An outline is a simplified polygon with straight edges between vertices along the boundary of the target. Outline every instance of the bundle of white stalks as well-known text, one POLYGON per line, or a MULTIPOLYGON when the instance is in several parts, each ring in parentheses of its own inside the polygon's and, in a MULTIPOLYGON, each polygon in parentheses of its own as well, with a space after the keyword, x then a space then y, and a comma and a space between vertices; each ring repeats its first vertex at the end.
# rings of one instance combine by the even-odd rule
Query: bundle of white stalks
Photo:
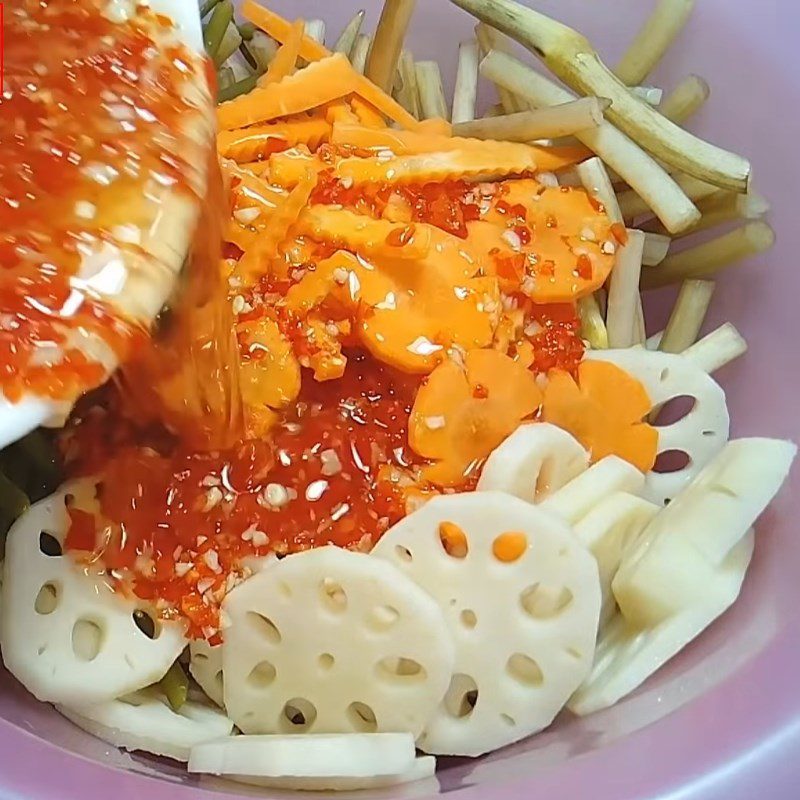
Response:
POLYGON ((361 8, 350 20, 343 29, 335 43, 333 49, 334 52, 338 52, 350 57, 357 37, 361 31, 362 26, 367 12, 361 8))

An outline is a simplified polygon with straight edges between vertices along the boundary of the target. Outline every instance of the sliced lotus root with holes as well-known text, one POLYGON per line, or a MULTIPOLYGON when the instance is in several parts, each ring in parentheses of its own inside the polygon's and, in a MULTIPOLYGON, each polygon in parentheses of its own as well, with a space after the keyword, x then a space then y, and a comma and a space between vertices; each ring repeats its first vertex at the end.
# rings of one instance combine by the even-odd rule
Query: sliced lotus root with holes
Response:
POLYGON ((90 706, 56 706, 60 713, 82 729, 113 746, 130 751, 142 751, 184 762, 188 762, 191 749, 198 744, 230 736, 233 730, 233 723, 223 713, 209 705, 187 700, 177 713, 169 705, 165 697, 155 689, 146 689, 118 699, 90 706))
POLYGON ((613 363, 637 379, 644 387, 654 410, 678 398, 687 398, 693 401, 691 410, 675 422, 657 426, 659 457, 688 459, 684 466, 672 465, 676 469, 667 472, 653 471, 647 472, 643 496, 652 501, 661 504, 675 497, 724 446, 728 440, 730 423, 724 391, 707 373, 680 355, 648 350, 643 348, 586 352, 586 358, 613 363))
POLYGON ((204 640, 195 640, 190 643, 190 659, 189 670, 192 676, 210 699, 220 707, 224 707, 223 668, 222 646, 213 647, 204 640))
POLYGON ((608 496, 618 492, 639 495, 643 489, 646 477, 640 470, 620 457, 612 455, 599 461, 541 502, 542 509, 557 515, 572 525, 576 524, 608 496))
POLYGON ((204 744, 193 749, 189 763, 189 771, 223 776, 241 782, 265 787, 313 791, 336 790, 354 790, 394 786, 432 776, 435 768, 435 759, 415 758, 413 736, 401 733, 359 734, 343 734, 277 736, 273 735, 241 736, 222 742, 204 744))
POLYGON ((533 503, 541 501, 582 473, 589 466, 589 454, 573 436, 559 427, 546 423, 523 424, 492 452, 483 468, 477 487, 479 491, 495 490, 502 491, 533 503))
POLYGON ((363 554, 327 547, 290 556, 257 574, 231 592, 224 604, 231 623, 224 633, 223 662, 225 708, 243 733, 336 733, 409 732, 417 737, 444 695, 452 673, 454 646, 439 607, 430 597, 390 564, 363 554))
POLYGON ((597 564, 563 521, 520 499, 495 491, 437 497, 393 527, 378 543, 371 556, 390 561, 437 600, 457 645, 454 674, 443 702, 418 741, 419 748, 432 754, 476 756, 502 747, 547 727, 591 669, 601 601, 597 564))
POLYGON ((642 627, 629 623, 621 613, 615 615, 604 631, 597 646, 595 664, 590 675, 569 702, 569 709, 578 715, 586 715, 611 706, 636 689, 704 630, 735 602, 740 592, 753 552, 754 540, 752 530, 733 548, 714 573, 707 577, 703 586, 703 601, 653 625, 642 627))
POLYGON ((706 603, 707 589, 719 567, 771 501, 785 481, 798 448, 791 442, 759 438, 733 440, 700 473, 694 481, 651 521, 633 546, 626 551, 612 585, 620 610, 630 623, 641 627, 654 625, 671 616, 706 603))
POLYGON ((597 560, 603 601, 601 612, 601 629, 616 610, 616 602, 610 587, 627 548, 634 544, 644 529, 660 510, 659 506, 636 496, 617 491, 600 502, 574 526, 574 532, 579 540, 597 560))
POLYGON ((67 532, 69 520, 65 504, 67 494, 94 490, 91 483, 69 486, 32 507, 9 531, 6 547, 3 606, 0 615, 0 638, 5 666, 39 700, 83 705, 102 702, 133 692, 160 680, 187 644, 183 627, 177 623, 161 623, 152 609, 112 591, 107 577, 95 568, 83 568, 61 553, 61 545, 67 532))

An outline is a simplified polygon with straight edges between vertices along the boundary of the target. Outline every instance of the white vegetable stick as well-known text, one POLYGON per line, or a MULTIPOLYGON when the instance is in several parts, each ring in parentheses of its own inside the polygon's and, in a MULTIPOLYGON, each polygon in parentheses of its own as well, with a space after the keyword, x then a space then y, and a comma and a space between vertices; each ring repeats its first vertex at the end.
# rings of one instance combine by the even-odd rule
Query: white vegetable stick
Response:
POLYGON ((414 59, 410 51, 404 50, 401 54, 398 69, 397 84, 395 96, 402 106, 418 120, 421 116, 421 111, 414 59))
POLYGON ((640 294, 636 301, 634 310, 635 314, 633 337, 633 341, 634 345, 644 345, 646 338, 646 327, 644 318, 643 303, 642 305, 641 295, 640 294))
MULTIPOLYGON (((479 23, 475 29, 475 34, 480 47, 481 55, 485 57, 492 49, 507 53, 507 43, 501 37, 498 31, 485 23, 479 23)), ((521 112, 528 108, 528 104, 524 98, 520 97, 513 91, 495 82, 503 112, 508 115, 521 112)))
POLYGON ((365 68, 368 55, 371 44, 371 39, 370 35, 361 33, 356 38, 351 57, 351 62, 354 70, 360 74, 364 73, 365 68))
POLYGON ((608 306, 606 323, 610 348, 625 348, 634 345, 634 328, 636 321, 636 305, 640 300, 639 285, 645 236, 641 231, 628 230, 628 242, 618 250, 617 261, 612 271, 609 283, 608 306))
POLYGON ((324 45, 326 33, 326 22, 322 19, 310 19, 305 22, 305 35, 317 42, 324 45))
MULTIPOLYGON (((458 66, 453 101, 452 122, 456 124, 474 120, 476 107, 479 63, 479 47, 477 41, 472 39, 460 43, 459 48, 458 66)), ((454 135, 463 135, 454 131, 454 135)))
POLYGON ((583 98, 552 107, 506 115, 497 115, 490 121, 484 119, 454 125, 453 136, 506 141, 533 142, 547 147, 549 142, 540 141, 568 136, 585 129, 595 127, 602 123, 604 110, 609 106, 608 101, 595 98, 583 98))
POLYGON ((380 88, 387 92, 391 91, 404 41, 416 4, 416 0, 384 0, 383 8, 366 64, 365 75, 380 88))
POLYGON ((449 113, 442 83, 441 72, 437 61, 418 61, 415 66, 417 83, 419 94, 422 117, 426 119, 438 118, 449 119, 449 113))
POLYGON ((642 264, 645 266, 655 266, 661 263, 667 257, 672 239, 668 236, 654 233, 646 232, 643 253, 642 264))
POLYGON ((355 14, 342 31, 334 46, 333 51, 342 53, 349 57, 351 56, 357 37, 359 34, 365 18, 366 10, 362 9, 355 14))
POLYGON ((663 336, 664 331, 662 330, 654 334, 646 339, 645 346, 648 350, 658 350, 660 342, 663 336))
POLYGON ((581 325, 581 337, 588 342, 592 349, 607 349, 609 345, 607 328, 597 299, 594 294, 578 299, 578 309, 581 325))
POLYGON ((716 371, 747 352, 748 346, 746 341, 730 322, 724 324, 682 352, 682 356, 689 360, 701 369, 710 374, 716 371))
POLYGON ((642 288, 647 289, 657 288, 687 279, 709 276, 742 260, 769 250, 775 243, 775 233, 769 225, 762 221, 754 221, 746 224, 730 232, 704 243, 669 256, 658 267, 648 268, 642 276, 642 288))
MULTIPOLYGON (((647 199, 649 206, 670 231, 677 232, 688 228, 700 218, 700 213, 675 182, 652 158, 630 139, 607 121, 596 128, 576 133, 576 137, 592 150, 642 196, 647 199)), ((481 63, 481 74, 504 85, 523 89, 527 98, 536 106, 550 106, 568 102, 575 99, 574 95, 510 56, 493 51, 481 63)))
MULTIPOLYGON (((684 194, 692 201, 698 201, 719 193, 719 189, 712 184, 681 174, 671 176, 684 194)), ((618 194, 618 201, 625 219, 632 220, 649 213, 651 207, 648 201, 644 199, 633 190, 629 190, 618 194)))
POLYGON ((660 107, 660 113, 667 118, 677 124, 683 124, 695 114, 710 97, 710 87, 704 79, 696 75, 689 75, 674 88, 663 100, 660 107))
POLYGON ((594 157, 577 165, 575 169, 581 183, 590 195, 603 204, 606 214, 613 223, 624 224, 624 219, 608 173, 600 158, 594 157))
POLYGON ((649 75, 664 56, 671 45, 686 24, 694 6, 694 0, 659 0, 658 4, 614 70, 619 79, 629 85, 641 84, 649 75))
POLYGON ((658 107, 662 100, 663 94, 663 90, 657 87, 649 86, 635 86, 631 88, 631 92, 651 106, 658 107))
POLYGON ((677 299, 662 337, 660 338, 658 348, 664 352, 681 353, 696 342, 710 305, 715 287, 714 281, 700 280, 686 280, 682 285, 677 299))

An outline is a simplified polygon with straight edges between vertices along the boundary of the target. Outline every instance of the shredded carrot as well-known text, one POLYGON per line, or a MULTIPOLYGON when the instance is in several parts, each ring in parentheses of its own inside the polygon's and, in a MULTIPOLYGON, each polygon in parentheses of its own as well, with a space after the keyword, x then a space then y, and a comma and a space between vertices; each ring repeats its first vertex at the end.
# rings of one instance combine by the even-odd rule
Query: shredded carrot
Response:
POLYGON ((325 118, 331 125, 342 124, 350 124, 359 125, 359 120, 352 108, 350 103, 343 99, 332 102, 325 109, 325 118))
POLYGON ((236 268, 237 275, 247 283, 251 282, 267 271, 266 266, 278 255, 279 247, 307 204, 316 183, 316 174, 309 170, 297 185, 289 194, 271 217, 263 234, 254 242, 253 246, 245 251, 236 268))
POLYGON ((343 54, 338 53, 313 63, 278 83, 257 87, 249 93, 219 105, 217 113, 218 124, 221 130, 230 130, 289 116, 309 110, 347 95, 354 91, 360 77, 352 68, 349 62, 343 54))
POLYGON ((494 350, 473 350, 466 354, 463 366, 448 358, 430 374, 418 393, 410 418, 409 443, 416 453, 437 462, 423 469, 423 478, 439 486, 449 487, 461 485, 479 469, 484 459, 519 425, 520 421, 534 414, 541 404, 541 393, 532 374, 507 356, 494 350))
POLYGON ((592 461, 596 462, 609 455, 616 455, 626 460, 644 472, 651 470, 656 460, 658 445, 658 431, 642 420, 653 407, 646 391, 640 382, 614 364, 601 361, 584 361, 579 366, 577 384, 572 376, 561 370, 551 370, 544 394, 542 419, 565 429, 578 439, 591 454, 592 461))
MULTIPOLYGON (((292 24, 287 20, 253 0, 245 0, 241 9, 243 16, 278 42, 284 44, 290 37, 292 33, 292 24)), ((328 50, 309 36, 303 35, 300 48, 300 57, 310 62, 322 59, 330 55, 328 50)))
POLYGON ((240 162, 247 162, 266 157, 274 153, 302 143, 314 151, 321 143, 329 140, 332 128, 324 118, 314 117, 306 119, 299 119, 254 126, 238 130, 228 130, 219 132, 217 140, 218 155, 240 162))
POLYGON ((305 25, 302 19, 298 19, 292 24, 289 36, 279 49, 270 63, 268 69, 258 80, 257 85, 262 86, 279 82, 294 73, 299 56, 304 35, 305 25))
POLYGON ((363 76, 359 75, 355 92, 366 101, 372 104, 378 111, 404 128, 411 130, 419 128, 420 122, 396 101, 369 80, 363 76))

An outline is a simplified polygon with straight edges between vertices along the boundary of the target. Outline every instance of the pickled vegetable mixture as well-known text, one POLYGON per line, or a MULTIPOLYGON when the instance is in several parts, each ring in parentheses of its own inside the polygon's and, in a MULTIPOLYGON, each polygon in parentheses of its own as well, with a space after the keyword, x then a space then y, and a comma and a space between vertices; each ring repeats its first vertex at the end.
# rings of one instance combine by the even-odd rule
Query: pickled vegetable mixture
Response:
MULTIPOLYGON (((83 405, 61 442, 71 473, 93 476, 99 481, 94 503, 71 506, 72 526, 65 545, 79 558, 101 558, 124 590, 155 602, 165 616, 187 619, 191 635, 217 642, 224 626, 219 607, 227 592, 267 558, 329 544, 368 552, 392 524, 437 493, 474 489, 485 459, 520 423, 540 416, 548 374, 577 375, 584 350, 575 303, 607 280, 620 241, 602 207, 581 189, 558 186, 550 173, 586 156, 582 150, 452 139, 438 122, 416 124, 414 131, 389 130, 380 116, 395 113, 390 99, 372 93, 373 109, 356 95, 285 116, 296 94, 270 105, 268 89, 258 105, 247 96, 220 105, 220 155, 228 196, 221 270, 229 286, 238 350, 235 357, 244 405, 246 433, 233 447, 199 452, 168 431, 147 426, 136 414, 120 413, 113 391, 83 405), (253 120, 253 114, 274 115, 260 126, 233 129, 231 119, 253 120)), ((569 413, 582 396, 578 389, 549 397, 549 414, 569 413)), ((350 70, 334 56, 337 71, 350 70)), ((295 78, 280 79, 280 91, 295 78)))
POLYGON ((166 22, 143 10, 128 22, 115 22, 102 15, 107 4, 98 0, 22 0, 6 6, 3 94, 0 98, 0 392, 14 402, 29 393, 67 401, 103 381, 110 365, 125 357, 150 320, 139 305, 148 287, 130 293, 130 271, 147 269, 147 255, 141 250, 142 238, 162 210, 163 191, 188 192, 187 177, 192 171, 180 155, 179 126, 198 109, 183 97, 192 71, 184 48, 161 41, 170 34, 166 22))

